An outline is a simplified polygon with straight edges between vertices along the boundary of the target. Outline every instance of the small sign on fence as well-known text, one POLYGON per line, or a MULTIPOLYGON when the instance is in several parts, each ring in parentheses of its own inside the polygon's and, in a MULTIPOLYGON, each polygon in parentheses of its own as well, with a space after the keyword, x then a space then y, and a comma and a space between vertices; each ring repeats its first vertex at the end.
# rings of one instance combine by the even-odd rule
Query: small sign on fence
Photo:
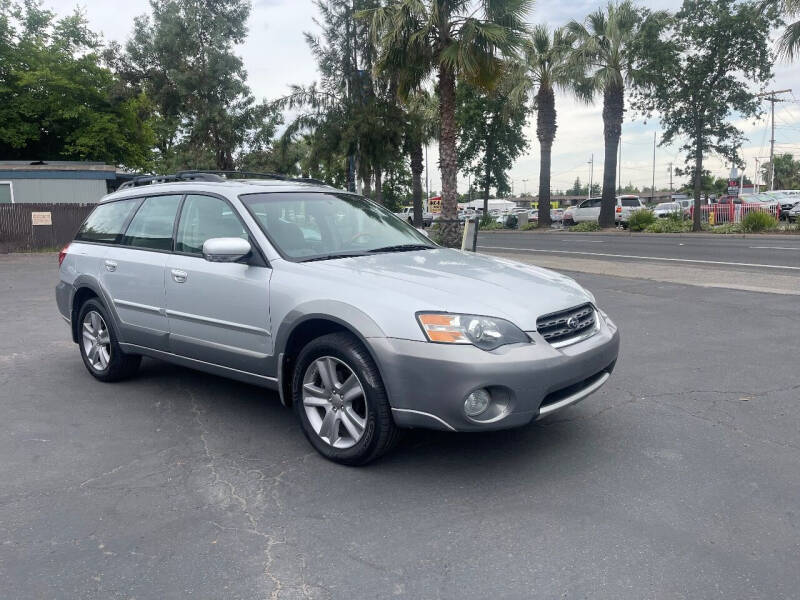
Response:
POLYGON ((52 226, 52 217, 51 212, 31 212, 32 226, 52 226))

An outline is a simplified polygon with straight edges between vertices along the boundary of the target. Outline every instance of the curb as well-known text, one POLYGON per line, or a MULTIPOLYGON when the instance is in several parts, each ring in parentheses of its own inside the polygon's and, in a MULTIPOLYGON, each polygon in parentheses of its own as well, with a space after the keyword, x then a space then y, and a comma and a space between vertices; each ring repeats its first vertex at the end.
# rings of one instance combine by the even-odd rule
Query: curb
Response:
POLYGON ((573 232, 565 229, 541 231, 535 229, 529 231, 507 230, 499 230, 479 231, 479 234, 528 235, 541 235, 598 236, 621 237, 632 237, 681 238, 722 239, 728 238, 743 239, 751 238, 784 239, 794 237, 800 238, 800 232, 772 233, 745 233, 717 234, 705 232, 665 233, 656 233, 617 231, 573 232))

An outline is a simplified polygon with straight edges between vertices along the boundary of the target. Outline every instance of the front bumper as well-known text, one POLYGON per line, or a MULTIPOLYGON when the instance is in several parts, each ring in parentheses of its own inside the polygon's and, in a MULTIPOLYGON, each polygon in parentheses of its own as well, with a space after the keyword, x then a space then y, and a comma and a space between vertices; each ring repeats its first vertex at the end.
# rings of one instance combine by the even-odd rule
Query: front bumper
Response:
POLYGON ((374 338, 370 340, 388 393, 396 425, 403 427, 417 427, 456 431, 475 431, 505 429, 524 425, 539 417, 554 413, 581 400, 604 384, 614 367, 619 351, 619 334, 615 325, 599 315, 600 330, 589 339, 558 349, 554 348, 536 333, 528 333, 534 343, 509 345, 490 352, 466 345, 449 345, 389 338, 374 338), (505 406, 500 416, 488 422, 479 422, 466 417, 463 408, 465 397, 479 388, 488 388, 494 398, 499 398, 505 406))

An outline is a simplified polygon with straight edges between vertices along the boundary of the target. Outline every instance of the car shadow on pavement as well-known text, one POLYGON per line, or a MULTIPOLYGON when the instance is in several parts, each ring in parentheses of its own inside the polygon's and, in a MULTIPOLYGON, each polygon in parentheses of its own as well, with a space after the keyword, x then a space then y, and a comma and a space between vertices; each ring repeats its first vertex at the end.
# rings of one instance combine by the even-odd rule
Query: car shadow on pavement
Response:
MULTIPOLYGON (((445 468, 451 481, 460 479, 459 472, 468 482, 478 476, 501 480, 519 473, 534 471, 543 476, 557 465, 569 463, 575 468, 590 468, 585 458, 603 439, 604 432, 589 419, 580 418, 580 407, 564 412, 563 418, 535 422, 520 428, 490 432, 456 433, 417 429, 404 431, 398 446, 390 453, 357 471, 387 476, 395 472, 406 477, 413 473, 421 480, 439 477, 445 468)), ((293 411, 281 405, 277 392, 158 361, 144 360, 139 376, 131 381, 149 388, 156 387, 186 410, 201 415, 206 431, 213 435, 216 442, 267 466, 273 460, 302 462, 310 469, 352 469, 331 463, 316 455, 304 437, 293 411)))

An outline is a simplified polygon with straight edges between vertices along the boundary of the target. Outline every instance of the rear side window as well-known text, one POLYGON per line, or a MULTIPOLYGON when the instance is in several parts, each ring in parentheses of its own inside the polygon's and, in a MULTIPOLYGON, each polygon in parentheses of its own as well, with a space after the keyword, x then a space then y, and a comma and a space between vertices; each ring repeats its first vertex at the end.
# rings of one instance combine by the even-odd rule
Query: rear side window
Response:
POLYGON ((122 240, 123 245, 146 249, 161 250, 172 250, 172 238, 174 223, 182 195, 148 197, 142 204, 131 221, 122 240))
POLYGON ((89 216, 78 231, 75 240, 108 243, 120 243, 126 222, 141 200, 137 198, 111 202, 99 205, 89 216))
POLYGON ((242 223, 229 205, 221 199, 215 197, 199 195, 187 195, 182 210, 176 238, 175 251, 193 254, 202 254, 203 243, 207 240, 213 238, 236 237, 248 240, 248 234, 242 223))

